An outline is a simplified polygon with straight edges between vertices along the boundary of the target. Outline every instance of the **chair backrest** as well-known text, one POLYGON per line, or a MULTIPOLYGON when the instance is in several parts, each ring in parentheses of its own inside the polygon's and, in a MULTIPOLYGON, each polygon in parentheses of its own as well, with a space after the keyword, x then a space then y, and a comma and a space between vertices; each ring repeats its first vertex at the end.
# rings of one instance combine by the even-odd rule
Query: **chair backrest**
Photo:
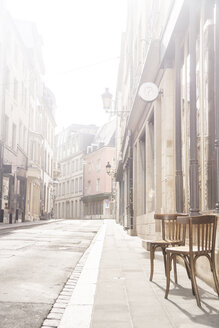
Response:
POLYGON ((185 240, 185 230, 186 232, 185 226, 177 222, 177 217, 179 216, 188 217, 188 215, 184 213, 176 213, 172 214, 156 214, 154 215, 154 219, 159 220, 161 220, 162 224, 162 239, 165 240, 176 241, 180 241, 184 242, 185 240))
POLYGON ((193 246, 196 246, 198 251, 201 253, 205 253, 214 252, 215 248, 216 235, 217 221, 217 216, 215 215, 200 215, 202 216, 197 216, 185 218, 178 218, 178 222, 181 223, 188 224, 189 226, 189 245, 190 251, 193 251, 193 246))

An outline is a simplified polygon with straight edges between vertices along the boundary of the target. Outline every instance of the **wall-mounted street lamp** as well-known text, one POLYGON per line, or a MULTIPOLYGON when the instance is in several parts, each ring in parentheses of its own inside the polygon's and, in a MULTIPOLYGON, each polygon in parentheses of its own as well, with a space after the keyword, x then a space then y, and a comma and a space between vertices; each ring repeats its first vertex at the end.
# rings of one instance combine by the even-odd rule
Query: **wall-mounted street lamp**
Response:
POLYGON ((117 198, 115 196, 116 194, 115 178, 115 173, 116 173, 115 169, 112 169, 112 167, 109 161, 108 161, 106 165, 106 170, 107 176, 108 174, 111 178, 111 201, 113 201, 117 198))
POLYGON ((107 113, 115 115, 123 115, 125 113, 129 113, 129 111, 121 110, 123 111, 111 110, 113 101, 113 97, 111 93, 110 93, 108 88, 106 88, 104 93, 102 94, 103 108, 106 112, 107 113))
POLYGON ((114 169, 112 169, 112 167, 109 161, 108 161, 106 165, 106 173, 110 176, 114 177, 114 176, 116 172, 116 170, 114 169))
POLYGON ((103 107, 105 111, 106 109, 106 111, 110 109, 111 109, 112 105, 112 94, 110 93, 108 88, 106 88, 104 93, 102 95, 103 107))
POLYGON ((111 163, 110 165, 109 160, 106 165, 106 172, 109 176, 111 173, 111 163))

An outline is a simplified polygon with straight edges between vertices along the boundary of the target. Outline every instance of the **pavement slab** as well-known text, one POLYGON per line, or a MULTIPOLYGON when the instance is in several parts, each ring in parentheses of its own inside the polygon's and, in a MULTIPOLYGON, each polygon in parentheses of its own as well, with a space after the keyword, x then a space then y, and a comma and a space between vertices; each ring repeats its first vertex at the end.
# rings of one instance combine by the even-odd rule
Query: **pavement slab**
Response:
POLYGON ((199 279, 197 281, 199 287, 202 303, 201 309, 197 307, 195 298, 192 294, 190 281, 183 266, 179 264, 177 266, 179 284, 171 283, 168 301, 164 298, 166 281, 161 253, 156 252, 154 276, 153 282, 149 282, 150 268, 150 263, 149 254, 142 246, 141 239, 137 237, 132 237, 123 231, 122 227, 112 221, 108 221, 106 231, 101 260, 99 268, 99 272, 91 319, 90 328, 108 328, 121 327, 143 328, 147 327, 152 328, 162 327, 163 328, 188 328, 219 327, 219 300, 214 290, 199 279))

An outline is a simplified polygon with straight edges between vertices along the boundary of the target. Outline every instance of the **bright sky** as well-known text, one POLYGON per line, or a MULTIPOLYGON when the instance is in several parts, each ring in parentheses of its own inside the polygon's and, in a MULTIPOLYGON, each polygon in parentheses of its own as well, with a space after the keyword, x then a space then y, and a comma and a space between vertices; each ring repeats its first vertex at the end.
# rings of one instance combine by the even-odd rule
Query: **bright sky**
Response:
POLYGON ((57 104, 56 117, 58 130, 73 123, 90 124, 100 125, 106 122, 108 116, 103 112, 102 105, 101 95, 104 91, 107 86, 115 97, 115 92, 118 69, 120 51, 121 33, 125 31, 126 17, 126 0, 7 0, 7 6, 13 17, 36 22, 39 32, 43 39, 44 44, 43 51, 46 73, 45 80, 48 87, 52 90, 55 95, 57 104))

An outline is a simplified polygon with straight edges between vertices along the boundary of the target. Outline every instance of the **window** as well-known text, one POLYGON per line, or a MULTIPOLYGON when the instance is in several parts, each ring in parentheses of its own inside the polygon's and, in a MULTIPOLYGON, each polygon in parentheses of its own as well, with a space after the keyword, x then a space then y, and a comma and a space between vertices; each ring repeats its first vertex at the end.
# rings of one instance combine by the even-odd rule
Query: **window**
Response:
POLYGON ((66 156, 68 157, 70 154, 70 150, 69 145, 66 145, 66 156))
POLYGON ((79 192, 82 192, 83 186, 83 182, 82 184, 83 181, 81 176, 79 179, 79 192))
POLYGON ((22 124, 20 121, 19 126, 19 145, 21 146, 23 141, 22 137, 23 135, 22 131, 23 133, 22 124))
POLYGON ((4 134, 4 140, 7 145, 8 145, 8 141, 9 131, 8 132, 9 128, 9 119, 7 115, 5 115, 5 119, 4 134))
POLYGON ((76 159, 76 171, 78 171, 79 167, 79 161, 80 160, 76 159))
POLYGON ((78 193, 78 178, 76 178, 75 183, 75 193, 78 193))
POLYGON ((26 112, 27 106, 27 88, 24 88, 24 109, 26 112))
MULTIPOLYGON (((49 166, 49 162, 50 158, 48 153, 46 151, 46 162, 45 169, 48 174, 49 174, 49 170, 48 172, 49 166)), ((36 154, 35 157, 36 159, 36 154)))
POLYGON ((74 193, 74 180, 71 180, 71 193, 74 193))
POLYGON ((23 148, 25 151, 26 145, 26 136, 27 138, 26 133, 26 129, 27 128, 23 127, 23 148))
POLYGON ((66 166, 67 165, 63 164, 62 169, 63 176, 67 175, 66 174, 66 166))
POLYGON ((10 83, 10 72, 8 67, 6 67, 5 74, 5 85, 6 89, 8 89, 9 91, 10 83))
POLYGON ((100 190, 100 179, 99 177, 96 181, 96 191, 99 192, 100 190))
POLYGON ((65 195, 65 182, 63 182, 62 187, 62 195, 65 195))
POLYGON ((24 103, 24 83, 22 80, 21 87, 21 102, 23 106, 24 103))
POLYGON ((101 159, 98 159, 97 162, 97 170, 99 171, 101 168, 101 159))
POLYGON ((79 217, 78 216, 78 203, 76 199, 75 204, 75 218, 79 217))
POLYGON ((13 124, 12 131, 12 149, 15 150, 16 150, 16 126, 17 125, 13 124))
POLYGON ((16 79, 14 79, 14 100, 17 101, 18 99, 18 83, 16 79))
POLYGON ((87 193, 90 194, 91 192, 91 181, 89 179, 87 186, 88 184, 87 189, 87 193))
POLYGON ((74 203, 75 202, 71 201, 71 216, 73 219, 74 215, 74 203))
POLYGON ((52 177, 53 175, 53 159, 51 157, 50 166, 51 164, 50 169, 50 173, 52 177))
POLYGON ((14 46, 14 57, 15 67, 18 63, 18 46, 16 43, 14 46))
POLYGON ((67 186, 66 191, 67 195, 70 191, 69 188, 69 181, 67 181, 67 186))
POLYGON ((34 153, 34 149, 33 142, 31 139, 30 144, 30 159, 33 160, 34 158, 33 159, 34 153))
POLYGON ((72 166, 71 171, 74 172, 75 168, 75 161, 72 161, 72 166))

